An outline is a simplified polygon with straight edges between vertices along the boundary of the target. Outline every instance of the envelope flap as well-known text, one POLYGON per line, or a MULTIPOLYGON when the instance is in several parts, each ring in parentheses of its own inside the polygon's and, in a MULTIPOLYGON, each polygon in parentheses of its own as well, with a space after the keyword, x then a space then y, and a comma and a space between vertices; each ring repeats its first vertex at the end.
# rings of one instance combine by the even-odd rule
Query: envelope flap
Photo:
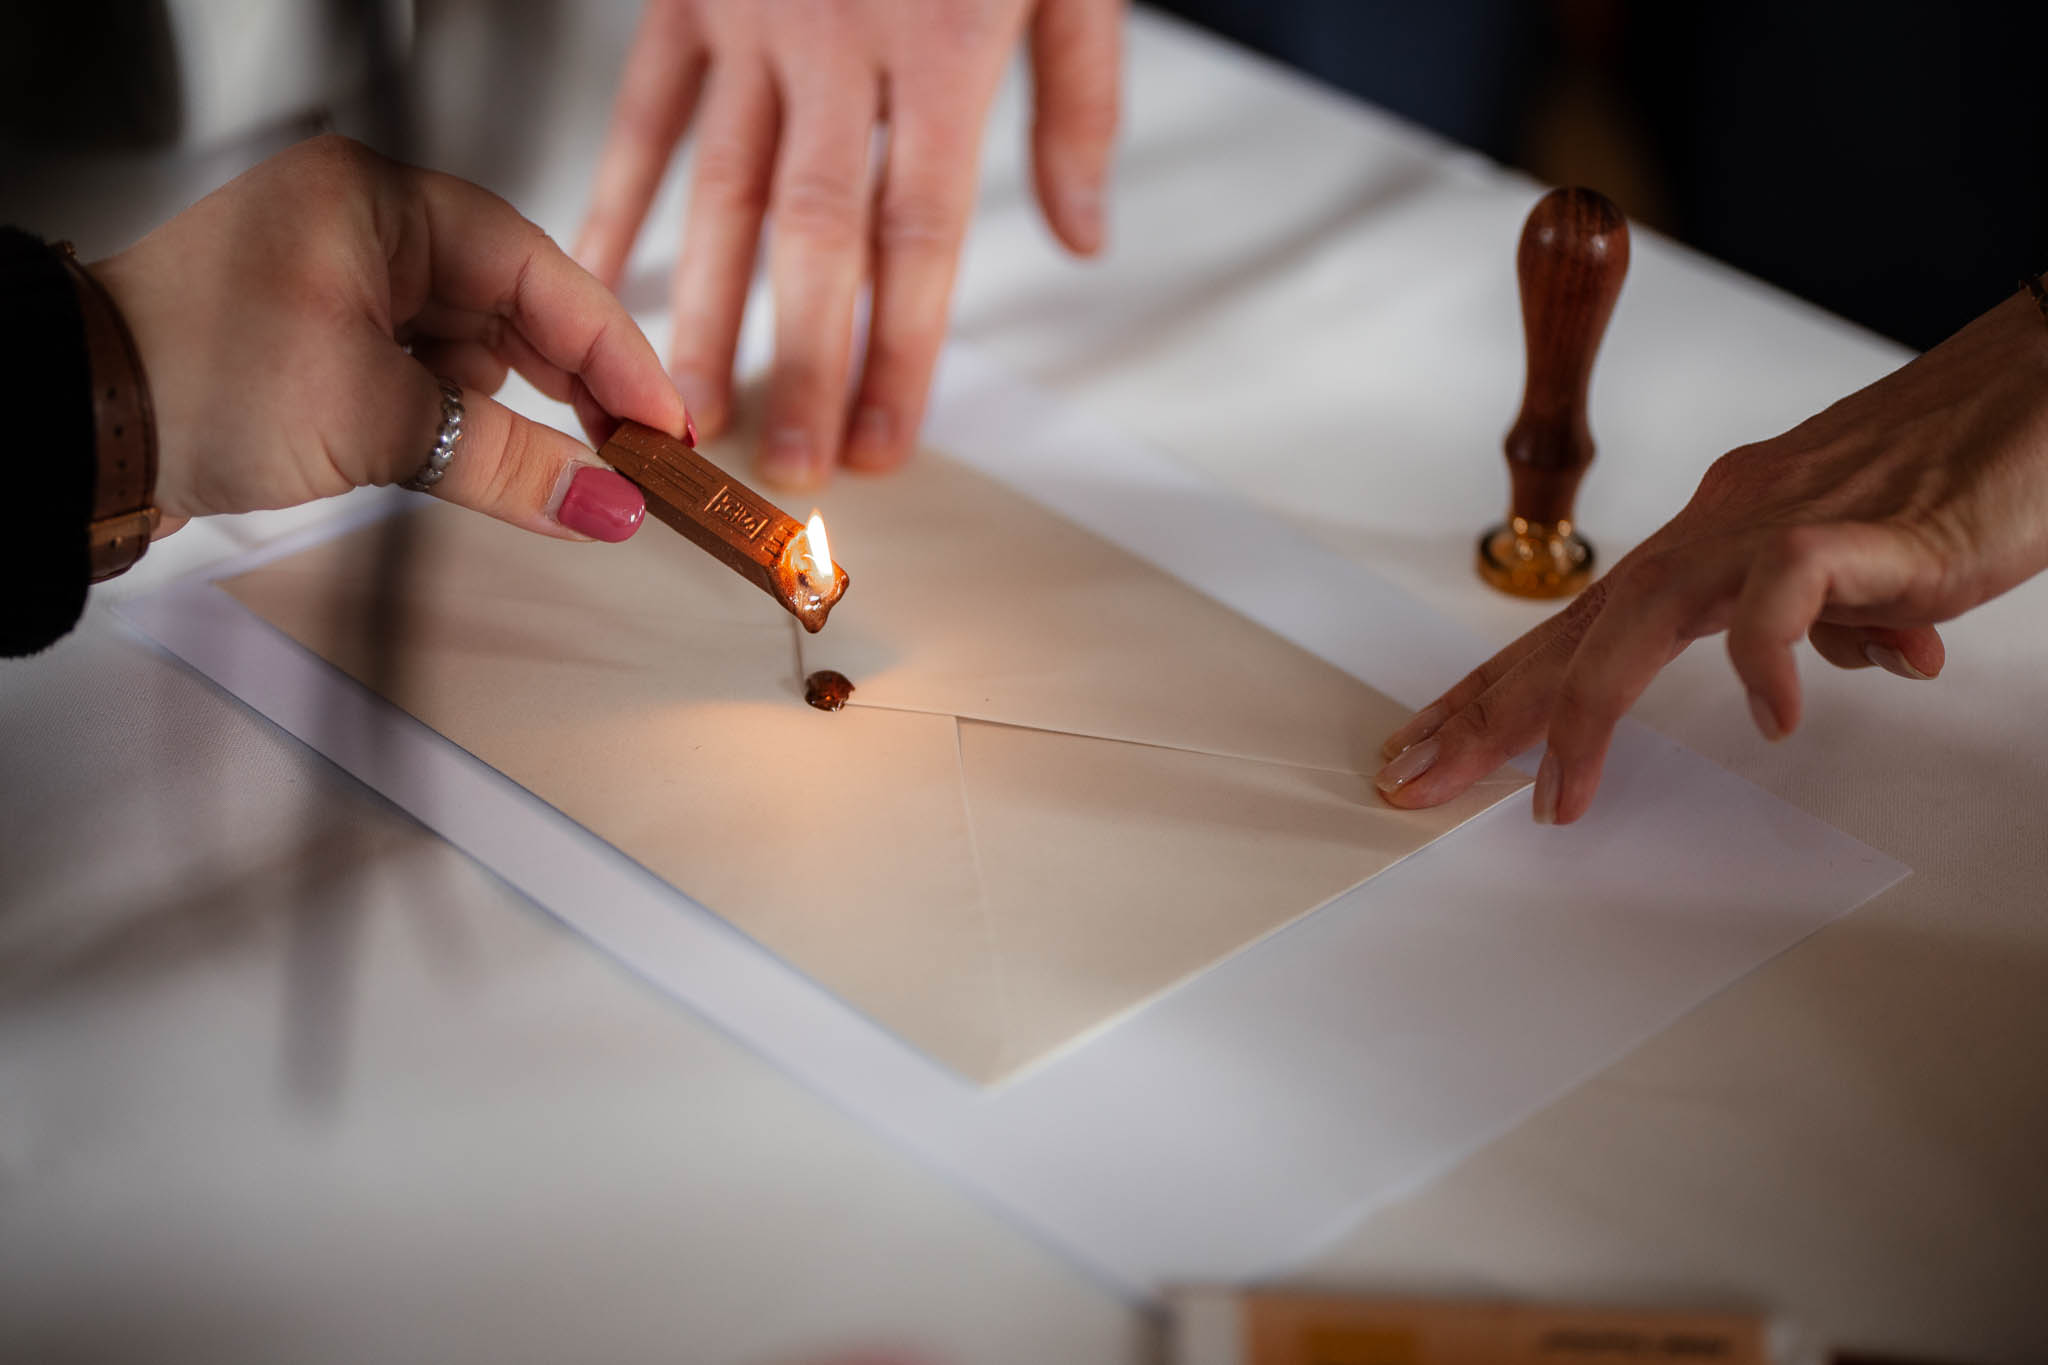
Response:
POLYGON ((1370 773, 1378 768, 1377 744, 1407 716, 1405 708, 1152 565, 955 461, 927 452, 887 481, 843 478, 825 494, 825 515, 854 586, 821 635, 801 643, 806 668, 835 668, 856 683, 855 704, 948 714, 1009 725, 1330 770, 1370 773))
POLYGON ((545 800, 815 979, 854 1007, 969 1077, 989 1074, 1010 1046, 996 956, 961 781, 957 720, 888 710, 824 716, 797 699, 791 625, 762 594, 677 536, 644 534, 622 547, 557 543, 448 505, 426 504, 415 512, 335 537, 219 584, 256 615, 545 800), (716 621, 722 603, 699 588, 704 580, 738 584, 745 614, 716 621), (399 606, 379 601, 378 587, 397 561, 399 606), (642 571, 671 573, 679 583, 642 582, 642 571), (665 547, 681 546, 683 564, 663 566, 665 547))

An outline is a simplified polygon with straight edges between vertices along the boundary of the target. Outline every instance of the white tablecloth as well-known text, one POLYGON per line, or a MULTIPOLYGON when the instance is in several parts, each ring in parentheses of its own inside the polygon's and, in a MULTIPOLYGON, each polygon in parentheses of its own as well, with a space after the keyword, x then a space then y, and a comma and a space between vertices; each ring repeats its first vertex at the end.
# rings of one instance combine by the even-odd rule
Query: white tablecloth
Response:
MULTIPOLYGON (((96 596, 84 627, 47 655, 0 672, 0 1359, 794 1360, 866 1342, 910 1342, 964 1361, 1142 1360, 1153 1326, 987 1211, 601 958, 459 854, 110 619, 107 604, 322 514, 321 508, 194 525, 96 596)), ((1926 686, 1808 663, 1809 722, 1782 747, 1758 740, 1720 649, 1703 644, 1668 671, 1637 710, 1650 724, 1916 868, 1909 881, 1771 964, 1437 1182, 1359 1227, 1297 1278, 1340 1287, 1763 1307, 1826 1339, 2012 1361, 2048 1355, 2048 733, 2048 584, 2034 584, 1952 626, 1946 674, 1926 686)), ((1111 256, 1077 267, 1051 246, 1024 188, 1021 88, 1008 90, 989 135, 984 193, 958 296, 958 332, 1027 376, 1154 441, 1500 642, 1541 616, 1476 584, 1469 546, 1506 496, 1498 448, 1521 382, 1512 246, 1535 187, 1422 133, 1157 18, 1134 25, 1111 256)), ((1643 233, 1594 386, 1599 462, 1581 499, 1581 521, 1611 559, 1674 511, 1713 454, 1780 429, 1903 359, 1895 348, 1643 233)), ((560 237, 574 234, 635 5, 457 1, 423 10, 423 159, 489 183, 560 237)), ((105 251, 234 170, 256 147, 92 167, 57 203, 82 217, 33 225, 105 251)), ((624 291, 658 338, 680 192, 672 186, 624 291)))

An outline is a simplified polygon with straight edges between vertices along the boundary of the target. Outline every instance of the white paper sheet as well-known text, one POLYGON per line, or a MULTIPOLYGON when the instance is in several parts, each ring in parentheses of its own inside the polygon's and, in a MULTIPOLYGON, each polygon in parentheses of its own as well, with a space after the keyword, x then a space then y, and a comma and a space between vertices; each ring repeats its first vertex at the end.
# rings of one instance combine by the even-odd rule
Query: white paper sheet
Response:
MULTIPOLYGON (((1429 1178, 1765 960, 1906 875, 1901 865, 1636 725, 1623 727, 1593 816, 1568 830, 1541 829, 1512 801, 1008 1087, 984 1094, 918 1054, 524 791, 272 631, 207 582, 191 579, 123 609, 132 622, 233 693, 409 811, 645 977, 1127 1291, 1146 1295, 1175 1282, 1249 1279, 1283 1270, 1382 1202, 1429 1178)), ((929 441, 1138 553, 1372 685, 1418 706, 1488 651, 1462 630, 1138 443, 954 346, 941 365, 929 441)), ((229 575, 380 512, 392 500, 372 498, 327 526, 210 571, 229 575)))

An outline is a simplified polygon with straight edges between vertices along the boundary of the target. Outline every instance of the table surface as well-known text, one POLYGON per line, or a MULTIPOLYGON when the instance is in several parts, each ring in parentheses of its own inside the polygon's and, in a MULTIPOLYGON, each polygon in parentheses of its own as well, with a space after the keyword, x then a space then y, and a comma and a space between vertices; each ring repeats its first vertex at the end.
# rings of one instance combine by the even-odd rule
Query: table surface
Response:
MULTIPOLYGON (((385 802, 112 620, 108 605, 327 513, 321 508, 195 524, 96 595, 82 628, 43 657, 0 667, 0 1357, 139 1359, 815 1360, 851 1345, 909 1343, 958 1361, 1140 1361, 1157 1349, 1157 1323, 609 961, 385 802)), ((1914 867, 1908 881, 1750 976, 1446 1175, 1378 1213, 1286 1278, 1336 1288, 1760 1307, 1825 1340, 2001 1361, 2048 1356, 2048 847, 2040 801, 2048 782, 2048 583, 2033 583, 1950 627, 1947 672, 1931 685, 1805 664, 1811 719, 1790 743, 1765 745, 1713 641, 1679 659, 1637 707, 1647 723, 1914 867)), ((1111 254, 1095 265, 1064 260, 1037 221, 1022 168, 1024 91, 1006 88, 988 136, 981 207, 960 283, 956 332, 1022 373, 1170 451, 1500 643, 1542 617, 1477 585, 1469 546, 1505 498, 1498 448, 1521 382, 1512 246, 1537 187, 1421 132, 1154 16, 1134 20, 1111 254)), ((1900 362, 1900 349, 1643 233, 1594 384, 1594 427, 1603 451, 1579 510, 1602 550, 1618 555, 1678 508, 1712 455, 1779 430, 1900 362)), ((449 2, 422 10, 422 159, 490 184, 561 238, 574 234, 635 5, 449 2)), ((75 167, 42 230, 108 251, 276 143, 75 167)), ((672 183, 623 291, 659 343, 681 189, 672 183)))

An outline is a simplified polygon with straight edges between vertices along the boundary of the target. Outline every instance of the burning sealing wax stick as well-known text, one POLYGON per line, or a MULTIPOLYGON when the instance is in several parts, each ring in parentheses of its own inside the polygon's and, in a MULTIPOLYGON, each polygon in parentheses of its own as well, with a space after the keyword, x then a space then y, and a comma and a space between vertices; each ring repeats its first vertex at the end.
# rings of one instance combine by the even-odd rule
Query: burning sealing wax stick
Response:
POLYGON ((597 454, 642 488, 650 512, 776 599, 812 633, 818 632, 849 585, 849 576, 831 560, 822 519, 814 512, 806 528, 753 490, 735 480, 681 441, 638 423, 625 422, 597 454))

